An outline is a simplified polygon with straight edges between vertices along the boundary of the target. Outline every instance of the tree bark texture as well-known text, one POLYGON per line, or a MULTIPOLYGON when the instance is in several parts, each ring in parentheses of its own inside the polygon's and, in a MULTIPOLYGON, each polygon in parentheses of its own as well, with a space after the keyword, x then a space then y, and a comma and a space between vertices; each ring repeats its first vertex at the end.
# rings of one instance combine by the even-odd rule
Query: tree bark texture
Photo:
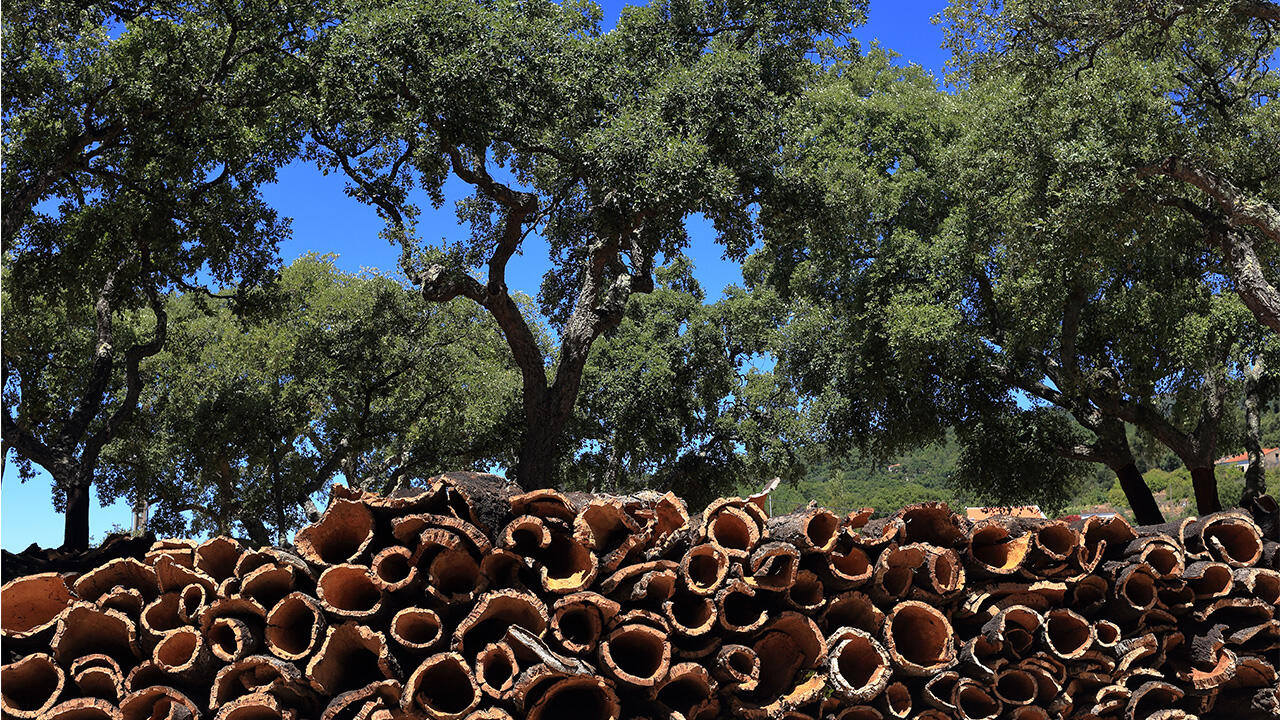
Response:
POLYGON ((1197 506, 1197 513, 1201 515, 1207 515, 1221 510, 1217 490, 1217 483, 1213 465, 1191 468, 1192 483, 1197 506))
POLYGON ((1123 491, 1128 501, 1137 523, 1144 525, 1156 525, 1164 522, 1163 516, 1150 489, 1134 462, 1130 462, 1122 466, 1114 469, 1123 491))

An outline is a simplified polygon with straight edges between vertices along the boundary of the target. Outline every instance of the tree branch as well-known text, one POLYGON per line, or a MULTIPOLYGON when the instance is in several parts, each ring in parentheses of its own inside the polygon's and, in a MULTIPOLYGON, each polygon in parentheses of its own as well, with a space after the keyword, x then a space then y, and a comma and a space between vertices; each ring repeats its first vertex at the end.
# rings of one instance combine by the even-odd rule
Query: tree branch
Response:
POLYGON ((1165 176, 1192 185, 1208 195, 1222 211, 1228 224, 1233 227, 1251 226, 1257 229, 1272 241, 1280 244, 1280 210, 1265 201, 1248 197, 1230 182, 1205 169, 1194 166, 1174 155, 1161 162, 1138 168, 1137 173, 1139 178, 1165 176))

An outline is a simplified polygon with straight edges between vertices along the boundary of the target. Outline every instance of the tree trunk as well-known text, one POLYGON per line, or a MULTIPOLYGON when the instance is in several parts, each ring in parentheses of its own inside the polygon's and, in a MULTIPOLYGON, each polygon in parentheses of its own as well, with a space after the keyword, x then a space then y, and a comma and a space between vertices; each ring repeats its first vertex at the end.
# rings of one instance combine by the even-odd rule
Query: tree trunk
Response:
POLYGON ((553 413, 546 411, 536 411, 526 414, 526 426, 519 452, 515 473, 515 480, 525 490, 555 487, 558 471, 558 464, 565 420, 556 418, 553 413))
POLYGON ((1218 495, 1216 478, 1213 465, 1197 467, 1191 469, 1192 480, 1198 514, 1202 516, 1221 510, 1218 495))
POLYGON ((68 551, 83 551, 89 549, 90 537, 89 515, 90 507, 90 485, 77 478, 63 485, 65 491, 66 509, 64 531, 64 542, 61 549, 68 551))
POLYGON ((1141 525, 1154 525, 1164 523, 1164 519, 1151 491, 1135 463, 1130 462, 1124 466, 1114 469, 1123 491, 1134 515, 1136 522, 1141 525))
POLYGON ((1260 438, 1260 412, 1263 405, 1262 378, 1265 369, 1262 359, 1257 359, 1245 374, 1245 412, 1246 428, 1244 438, 1244 443, 1248 456, 1248 464, 1244 478, 1244 491, 1240 500, 1241 505, 1245 505, 1251 500, 1266 493, 1265 469, 1260 438))

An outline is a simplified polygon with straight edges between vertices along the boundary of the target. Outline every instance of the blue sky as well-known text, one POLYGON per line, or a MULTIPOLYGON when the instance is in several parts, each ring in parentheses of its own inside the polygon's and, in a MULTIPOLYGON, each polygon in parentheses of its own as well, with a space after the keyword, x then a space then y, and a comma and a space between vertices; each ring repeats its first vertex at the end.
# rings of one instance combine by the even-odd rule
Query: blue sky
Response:
MULTIPOLYGON (((324 176, 307 163, 296 163, 281 170, 277 184, 265 190, 266 199, 283 215, 292 218, 293 237, 281 246, 280 255, 285 264, 310 251, 338 254, 338 265, 349 272, 369 267, 391 272, 396 268, 400 251, 378 236, 381 224, 373 210, 345 196, 339 175, 324 176)), ((865 44, 875 41, 901 55, 899 63, 918 63, 940 77, 947 55, 941 48, 942 30, 929 21, 947 5, 936 0, 916 2, 872 1, 869 23, 854 30, 854 36, 865 44)), ((19 483, 16 469, 6 456, 3 482, 0 486, 0 547, 15 552, 34 542, 45 547, 60 545, 62 538, 62 517, 53 510, 48 476, 42 473, 28 483, 19 483)), ((708 224, 695 218, 688 223, 693 242, 689 255, 695 263, 695 273, 712 301, 718 298, 724 286, 742 283, 739 265, 724 260, 708 224)), ((533 237, 524 244, 522 256, 512 260, 508 270, 508 286, 534 296, 548 266, 546 244, 533 237)), ((449 202, 439 212, 425 206, 419 232, 425 240, 455 237, 466 230, 459 227, 449 202)), ((94 497, 91 513, 91 532, 97 541, 114 526, 129 526, 130 510, 122 504, 101 508, 94 497)), ((605 26, 615 22, 624 3, 620 2, 604 2, 605 26)))

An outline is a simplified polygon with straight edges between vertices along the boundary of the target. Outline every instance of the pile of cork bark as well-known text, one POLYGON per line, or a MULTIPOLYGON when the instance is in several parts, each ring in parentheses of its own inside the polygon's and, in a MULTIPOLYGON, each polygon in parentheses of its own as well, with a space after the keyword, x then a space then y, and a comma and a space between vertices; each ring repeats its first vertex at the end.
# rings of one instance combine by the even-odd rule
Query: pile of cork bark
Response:
POLYGON ((882 718, 1085 718, 1276 717, 1276 663, 1280 648, 1280 548, 1247 514, 1228 512, 1160 527, 1132 527, 1117 517, 1074 521, 993 519, 972 523, 939 504, 916 505, 877 520, 869 509, 842 517, 819 508, 768 518, 763 497, 720 499, 692 517, 674 495, 589 496, 547 490, 524 493, 495 476, 455 472, 397 497, 377 497, 338 488, 323 518, 299 532, 293 550, 247 548, 231 539, 157 541, 142 557, 114 559, 83 574, 40 573, 12 580, 3 587, 3 714, 15 718, 260 720, 271 718, 367 719, 752 718, 867 720, 882 718))

